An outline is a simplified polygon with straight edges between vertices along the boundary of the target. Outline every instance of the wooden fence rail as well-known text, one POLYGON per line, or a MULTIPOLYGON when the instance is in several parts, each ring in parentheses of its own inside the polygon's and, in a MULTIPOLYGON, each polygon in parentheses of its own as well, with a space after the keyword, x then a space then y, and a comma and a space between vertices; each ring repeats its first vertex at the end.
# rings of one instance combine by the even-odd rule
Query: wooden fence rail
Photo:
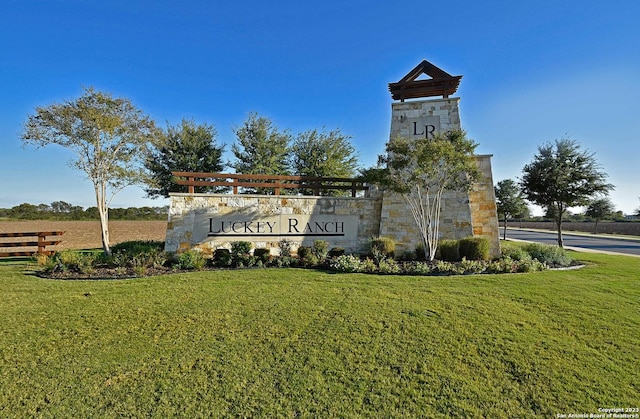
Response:
POLYGON ((238 194, 239 188, 266 189, 272 189, 275 195, 279 195, 282 189, 298 189, 312 192, 313 195, 319 196, 323 191, 338 190, 344 190, 351 191, 351 196, 355 197, 358 191, 369 191, 369 186, 359 179, 332 177, 316 177, 272 175, 232 174, 197 172, 171 172, 175 177, 176 184, 188 187, 188 193, 195 193, 195 187, 231 187, 234 194, 238 194))
POLYGON ((23 251, 25 250, 10 252, 0 252, 0 257, 28 256, 32 256, 37 253, 43 255, 51 255, 55 251, 46 249, 47 246, 54 246, 62 242, 59 240, 47 240, 47 236, 61 236, 65 231, 50 231, 48 232, 24 232, 0 233, 0 249, 7 248, 20 248, 37 247, 37 250, 23 251), (3 238, 27 238, 27 241, 4 241, 3 238))

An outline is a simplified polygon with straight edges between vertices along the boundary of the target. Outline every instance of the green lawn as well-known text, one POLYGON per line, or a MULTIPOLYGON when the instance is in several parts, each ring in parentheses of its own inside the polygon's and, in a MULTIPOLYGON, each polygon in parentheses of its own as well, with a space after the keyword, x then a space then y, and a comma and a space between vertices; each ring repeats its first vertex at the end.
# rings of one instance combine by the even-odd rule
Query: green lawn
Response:
POLYGON ((206 272, 117 281, 54 281, 33 276, 25 265, 17 261, 0 262, 0 417, 214 417, 227 416, 402 417, 554 417, 559 413, 598 413, 598 408, 640 406, 640 258, 583 254, 578 256, 591 264, 584 269, 526 274, 441 277, 404 277, 330 273, 293 269, 270 269, 206 272))

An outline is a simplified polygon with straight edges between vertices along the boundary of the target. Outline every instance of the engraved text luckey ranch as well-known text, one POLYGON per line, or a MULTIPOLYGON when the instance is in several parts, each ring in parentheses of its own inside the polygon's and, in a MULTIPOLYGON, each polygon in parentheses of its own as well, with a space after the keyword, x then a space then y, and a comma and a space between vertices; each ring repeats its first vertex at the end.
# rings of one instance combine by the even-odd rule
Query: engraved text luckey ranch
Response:
POLYGON ((345 236, 345 221, 335 220, 310 220, 305 222, 293 217, 277 221, 239 220, 227 221, 211 218, 209 218, 209 230, 207 236, 214 237, 229 235, 234 236, 258 236, 256 235, 289 237, 298 236, 311 236, 340 237, 345 236))

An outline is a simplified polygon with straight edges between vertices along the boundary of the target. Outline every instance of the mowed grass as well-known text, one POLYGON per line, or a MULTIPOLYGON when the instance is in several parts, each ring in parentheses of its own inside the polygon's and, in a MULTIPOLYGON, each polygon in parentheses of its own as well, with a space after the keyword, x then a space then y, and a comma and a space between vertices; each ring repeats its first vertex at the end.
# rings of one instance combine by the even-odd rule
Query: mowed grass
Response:
POLYGON ((14 261, 0 263, 0 320, 0 417, 222 417, 226 416, 325 417, 550 417, 560 413, 597 413, 603 407, 638 407, 640 400, 640 258, 580 254, 590 265, 579 270, 525 274, 440 277, 405 277, 331 273, 293 269, 266 269, 190 273, 132 280, 76 281, 45 280, 29 274, 29 267, 14 261))

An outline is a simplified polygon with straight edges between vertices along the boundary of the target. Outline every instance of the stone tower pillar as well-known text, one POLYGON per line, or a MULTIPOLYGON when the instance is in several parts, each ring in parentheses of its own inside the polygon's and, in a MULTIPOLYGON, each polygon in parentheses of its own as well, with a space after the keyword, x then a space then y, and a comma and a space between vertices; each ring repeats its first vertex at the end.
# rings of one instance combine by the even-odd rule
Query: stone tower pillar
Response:
MULTIPOLYGON (((424 61, 400 81, 389 85, 393 98, 401 101, 392 103, 390 139, 398 137, 413 138, 431 138, 434 134, 461 128, 458 104, 461 99, 448 96, 454 93, 462 76, 455 77, 424 61), (442 98, 414 100, 405 102, 407 98, 415 99, 442 94, 442 98), (423 73, 433 78, 427 80, 415 80, 423 73)), ((490 242, 490 252, 493 257, 500 254, 498 225, 491 167, 491 155, 475 156, 482 174, 482 179, 474 185, 470 192, 447 192, 443 195, 440 225, 440 239, 456 239, 479 235, 486 236, 490 242)), ((383 197, 379 235, 394 238, 400 251, 412 252, 421 241, 420 234, 412 215, 403 198, 397 194, 385 193, 383 197)))

